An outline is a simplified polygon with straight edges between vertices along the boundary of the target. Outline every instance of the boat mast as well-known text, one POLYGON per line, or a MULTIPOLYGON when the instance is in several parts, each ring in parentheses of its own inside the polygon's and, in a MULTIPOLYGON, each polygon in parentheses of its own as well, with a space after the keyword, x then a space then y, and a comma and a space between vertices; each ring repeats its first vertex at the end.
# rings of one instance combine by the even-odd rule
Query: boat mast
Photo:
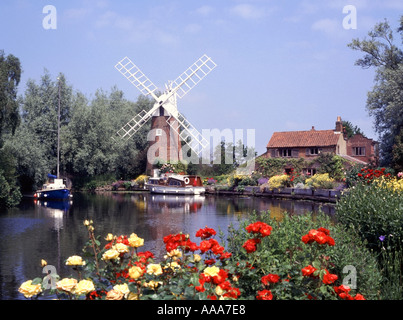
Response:
POLYGON ((57 128, 57 179, 59 179, 59 170, 60 152, 60 78, 58 77, 58 109, 57 128))

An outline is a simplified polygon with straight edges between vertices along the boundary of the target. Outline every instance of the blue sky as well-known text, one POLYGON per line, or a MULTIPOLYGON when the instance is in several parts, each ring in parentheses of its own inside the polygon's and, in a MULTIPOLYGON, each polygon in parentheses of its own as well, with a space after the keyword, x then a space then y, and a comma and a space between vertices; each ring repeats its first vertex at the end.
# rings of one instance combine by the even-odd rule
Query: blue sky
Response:
POLYGON ((265 147, 274 131, 307 130, 313 126, 317 129, 333 129, 337 115, 357 125, 371 138, 377 138, 372 127, 372 120, 365 109, 367 92, 373 87, 374 71, 361 69, 353 64, 362 55, 348 48, 347 44, 354 38, 364 38, 374 25, 386 18, 395 30, 403 10, 403 2, 399 0, 336 0, 332 1, 310 0, 293 1, 267 0, 219 0, 173 0, 123 1, 93 0, 53 1, 3 0, 0 4, 0 49, 19 58, 23 69, 20 93, 24 92, 27 79, 39 80, 46 68, 55 80, 59 72, 64 73, 71 85, 91 98, 98 88, 108 92, 115 85, 125 93, 126 98, 135 101, 140 93, 113 66, 126 55, 161 89, 168 80, 173 80, 205 53, 217 63, 218 67, 182 99, 178 101, 178 108, 199 131, 203 129, 254 129, 256 148, 259 154, 265 152, 265 147), (57 29, 45 29, 42 24, 47 15, 42 9, 47 5, 53 5, 57 11, 57 29), (354 5, 357 15, 357 29, 347 29, 342 26, 347 13, 342 12, 346 5, 354 5))

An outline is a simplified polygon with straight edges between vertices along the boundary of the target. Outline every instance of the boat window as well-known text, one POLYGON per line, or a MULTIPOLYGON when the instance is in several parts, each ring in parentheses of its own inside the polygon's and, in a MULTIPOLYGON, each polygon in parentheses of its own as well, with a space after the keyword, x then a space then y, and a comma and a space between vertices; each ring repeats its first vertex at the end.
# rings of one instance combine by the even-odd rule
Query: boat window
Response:
POLYGON ((180 186, 181 184, 179 181, 175 180, 170 180, 169 183, 169 185, 176 186, 180 186))

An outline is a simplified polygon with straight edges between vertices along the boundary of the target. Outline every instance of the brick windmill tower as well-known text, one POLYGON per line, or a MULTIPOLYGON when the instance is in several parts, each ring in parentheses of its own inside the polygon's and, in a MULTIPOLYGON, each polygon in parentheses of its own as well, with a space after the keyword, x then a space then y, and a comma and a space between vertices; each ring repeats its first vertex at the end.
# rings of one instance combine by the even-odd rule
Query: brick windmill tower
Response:
POLYGON ((182 150, 182 142, 193 152, 199 155, 204 148, 208 145, 208 141, 203 137, 177 109, 177 97, 182 98, 208 74, 217 66, 208 56, 203 55, 174 81, 170 81, 165 85, 166 89, 159 97, 154 92, 158 89, 131 60, 126 57, 117 63, 115 68, 133 84, 142 94, 152 96, 155 102, 152 108, 147 112, 143 110, 121 128, 117 133, 120 138, 127 139, 131 137, 147 122, 151 119, 151 129, 148 136, 149 143, 147 167, 147 173, 151 174, 156 161, 171 162, 181 161, 183 159, 182 150))

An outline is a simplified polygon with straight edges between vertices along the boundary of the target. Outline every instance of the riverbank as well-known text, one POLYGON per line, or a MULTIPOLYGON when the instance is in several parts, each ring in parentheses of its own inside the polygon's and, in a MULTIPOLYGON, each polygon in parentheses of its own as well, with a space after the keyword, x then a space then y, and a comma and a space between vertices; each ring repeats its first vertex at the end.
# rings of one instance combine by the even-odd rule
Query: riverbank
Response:
POLYGON ((313 189, 291 188, 273 189, 263 188, 256 186, 246 186, 241 189, 231 190, 227 190, 209 186, 205 188, 207 194, 222 195, 244 195, 260 197, 283 198, 299 200, 306 200, 335 203, 341 196, 342 192, 341 190, 325 189, 313 189))

